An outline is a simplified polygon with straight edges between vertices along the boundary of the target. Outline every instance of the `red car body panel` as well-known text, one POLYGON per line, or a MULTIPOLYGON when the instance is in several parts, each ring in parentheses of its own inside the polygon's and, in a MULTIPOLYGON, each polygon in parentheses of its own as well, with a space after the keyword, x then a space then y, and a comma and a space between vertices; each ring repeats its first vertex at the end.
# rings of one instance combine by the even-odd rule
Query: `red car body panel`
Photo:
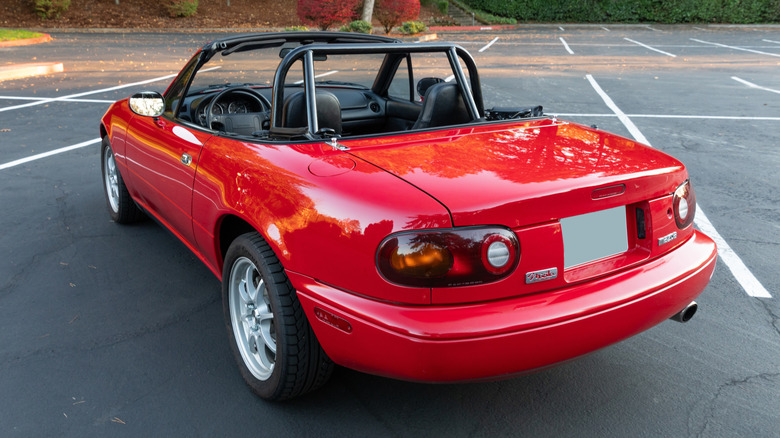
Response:
POLYGON ((336 363, 369 373, 406 380, 436 382, 493 379, 515 375, 539 369, 589 353, 639 333, 667 319, 693 300, 706 287, 715 266, 716 255, 714 241, 698 232, 678 249, 648 263, 593 282, 511 299, 464 305, 419 307, 394 305, 365 299, 322 284, 309 277, 294 275, 290 277, 318 338, 326 352, 336 363), (315 308, 323 309, 349 322, 353 330, 348 333, 316 318, 315 308))

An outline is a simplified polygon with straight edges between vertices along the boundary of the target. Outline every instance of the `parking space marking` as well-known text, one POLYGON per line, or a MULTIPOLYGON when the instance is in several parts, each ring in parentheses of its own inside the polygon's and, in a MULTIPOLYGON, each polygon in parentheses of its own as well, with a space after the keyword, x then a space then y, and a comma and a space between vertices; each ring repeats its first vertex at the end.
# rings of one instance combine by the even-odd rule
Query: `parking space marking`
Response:
POLYGON ((741 47, 731 46, 718 43, 710 42, 697 39, 693 38, 689 38, 692 40, 700 43, 707 44, 730 49, 749 52, 759 54, 776 57, 780 57, 780 54, 778 54, 749 49, 741 47))
POLYGON ((561 31, 565 31, 566 30, 562 27, 560 26, 558 27, 561 31))
MULTIPOLYGON (((339 70, 331 70, 324 73, 317 75, 314 76, 314 78, 319 78, 331 75, 339 72, 339 70)), ((304 81, 302 80, 300 80, 293 83, 296 85, 298 85, 303 83, 304 81)))
MULTIPOLYGON (((746 266, 741 259, 731 248, 725 240, 716 230, 699 205, 697 205, 697 213, 694 219, 696 226, 715 241, 718 246, 718 253, 735 278, 748 295, 759 298, 773 298, 770 294, 746 266)), ((651 147, 652 145, 631 120, 614 102, 604 91, 589 73, 586 78, 608 107, 614 112, 636 140, 651 147)))
POLYGON ((11 96, 0 96, 0 100, 12 100, 35 101, 40 101, 44 100, 51 101, 53 100, 67 102, 90 103, 99 103, 103 104, 108 103, 114 103, 116 100, 107 100, 85 99, 74 99, 52 98, 29 97, 11 96))
POLYGON ((484 52, 486 50, 494 44, 499 38, 500 37, 496 37, 486 45, 477 51, 480 53, 484 52))
POLYGON ((748 81, 742 79, 735 76, 731 76, 732 79, 750 87, 779 94, 780 94, 780 90, 777 90, 760 86, 752 83, 748 81))
POLYGON ((643 47, 648 49, 665 55, 671 57, 676 57, 676 55, 657 49, 650 46, 634 40, 628 38, 624 38, 624 41, 625 40, 643 47))
POLYGON ((70 95, 57 98, 51 98, 25 104, 1 108, 0 107, 0 112, 8 111, 18 109, 39 105, 52 102, 65 100, 78 97, 112 91, 125 88, 156 82, 172 78, 178 75, 178 73, 148 80, 112 87, 80 93, 70 95))
MULTIPOLYGON (((168 75, 143 81, 121 85, 113 87, 74 94, 56 98, 51 98, 25 104, 8 107, 0 108, 0 112, 8 111, 18 109, 44 104, 57 101, 67 101, 68 99, 117 90, 130 87, 156 82, 176 77, 178 73, 168 75)), ((201 73, 218 69, 221 67, 217 66, 208 69, 200 70, 201 73)))
POLYGON ((102 141, 99 137, 91 140, 54 150, 47 152, 24 158, 9 162, 4 164, 0 164, 0 170, 4 170, 13 167, 33 161, 70 151, 85 147, 102 141))
POLYGON ((758 298, 772 298, 772 296, 756 278, 750 271, 741 259, 716 230, 700 207, 697 206, 695 221, 697 227, 715 241, 718 247, 718 254, 729 268, 736 279, 743 288, 750 296, 758 298))
POLYGON ((606 31, 609 32, 611 31, 606 27, 603 26, 600 28, 606 31))
MULTIPOLYGON (((644 114, 626 114, 627 117, 632 118, 651 118, 674 119, 694 119, 711 120, 758 121, 780 121, 780 117, 773 117, 763 116, 759 117, 747 116, 724 116, 702 115, 666 115, 644 114)), ((554 114, 558 116, 571 117, 605 117, 614 118, 619 117, 613 113, 606 114, 584 113, 561 113, 555 112, 554 114)))
POLYGON ((776 44, 780 44, 780 41, 769 40, 767 39, 762 39, 762 41, 767 42, 773 43, 776 44))
POLYGON ((574 53, 562 36, 559 39, 562 43, 564 47, 568 53, 573 55, 574 53))

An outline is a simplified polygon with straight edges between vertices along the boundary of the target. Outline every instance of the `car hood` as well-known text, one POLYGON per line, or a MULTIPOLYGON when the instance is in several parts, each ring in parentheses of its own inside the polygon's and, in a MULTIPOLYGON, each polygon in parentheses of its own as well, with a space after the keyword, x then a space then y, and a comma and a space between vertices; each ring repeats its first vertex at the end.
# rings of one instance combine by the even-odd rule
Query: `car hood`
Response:
POLYGON ((682 163, 659 151, 625 138, 569 122, 549 119, 442 130, 377 139, 343 142, 351 148, 351 154, 401 178, 437 199, 449 209, 455 226, 497 224, 513 227, 529 225, 633 203, 669 194, 688 176, 682 163))

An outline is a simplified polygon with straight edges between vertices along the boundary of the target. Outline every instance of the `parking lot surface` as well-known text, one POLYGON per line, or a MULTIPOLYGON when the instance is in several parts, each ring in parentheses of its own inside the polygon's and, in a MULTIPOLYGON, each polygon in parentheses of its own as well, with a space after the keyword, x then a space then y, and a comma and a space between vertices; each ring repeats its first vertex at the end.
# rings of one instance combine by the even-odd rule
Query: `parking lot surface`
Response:
POLYGON ((63 62, 64 73, 0 82, 0 436, 233 436, 245 433, 284 436, 779 436, 780 410, 780 120, 780 27, 640 26, 561 26, 527 26, 512 30, 439 33, 439 39, 460 43, 475 56, 483 84, 485 107, 543 105, 546 113, 643 141, 684 161, 698 196, 697 226, 718 239, 721 254, 711 283, 699 299, 699 312, 687 325, 668 321, 642 334, 579 360, 534 374, 498 382, 445 385, 412 384, 339 369, 327 386, 299 400, 280 404, 262 402, 245 387, 231 356, 219 298, 220 281, 169 233, 152 221, 124 227, 109 221, 100 178, 98 121, 111 102, 142 90, 162 91, 196 49, 217 34, 53 33, 54 41, 43 45, 0 48, 0 63, 63 62))

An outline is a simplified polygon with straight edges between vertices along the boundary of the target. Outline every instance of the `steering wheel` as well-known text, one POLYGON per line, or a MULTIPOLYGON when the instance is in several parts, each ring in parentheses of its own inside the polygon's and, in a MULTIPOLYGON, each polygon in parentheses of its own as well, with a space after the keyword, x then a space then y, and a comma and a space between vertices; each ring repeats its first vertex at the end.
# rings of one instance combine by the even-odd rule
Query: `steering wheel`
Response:
POLYGON ((252 88, 246 87, 233 87, 224 89, 213 98, 208 105, 205 112, 206 118, 206 124, 209 129, 215 130, 219 129, 216 124, 221 125, 223 130, 230 125, 235 129, 231 129, 231 132, 250 134, 255 131, 261 129, 264 122, 269 119, 269 114, 271 107, 271 103, 262 95, 252 88), (262 108, 261 112, 229 114, 214 114, 213 110, 216 103, 222 100, 227 96, 232 94, 240 95, 244 95, 258 102, 262 108), (255 125, 259 118, 260 126, 255 125), (249 132, 238 132, 243 130, 249 132))

